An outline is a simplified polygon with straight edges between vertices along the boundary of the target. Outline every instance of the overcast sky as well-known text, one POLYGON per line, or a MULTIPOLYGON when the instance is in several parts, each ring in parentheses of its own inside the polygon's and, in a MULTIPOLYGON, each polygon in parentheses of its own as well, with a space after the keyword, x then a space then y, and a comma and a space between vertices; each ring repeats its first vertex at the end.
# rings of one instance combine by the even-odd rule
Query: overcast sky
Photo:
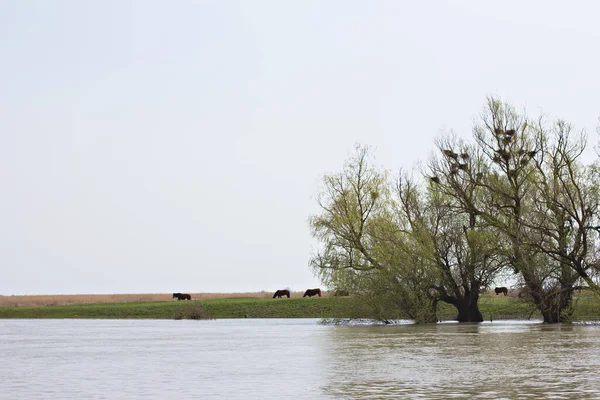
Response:
POLYGON ((270 291, 288 287, 296 291, 320 285, 307 264, 315 246, 307 224, 308 216, 318 211, 316 200, 322 175, 339 171, 357 143, 372 145, 378 164, 392 171, 411 167, 431 154, 435 137, 451 129, 466 138, 488 95, 495 95, 534 115, 541 113, 566 119, 590 135, 590 147, 598 142, 595 131, 600 113, 600 5, 593 1, 277 1, 54 1, 0 0, 0 294, 117 293, 270 291))

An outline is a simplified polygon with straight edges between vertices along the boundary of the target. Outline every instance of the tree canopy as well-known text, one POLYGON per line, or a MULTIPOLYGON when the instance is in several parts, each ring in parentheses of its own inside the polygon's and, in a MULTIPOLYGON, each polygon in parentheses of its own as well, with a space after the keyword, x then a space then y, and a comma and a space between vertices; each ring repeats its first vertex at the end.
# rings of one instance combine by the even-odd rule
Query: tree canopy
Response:
POLYGON ((340 173, 325 176, 319 198, 320 212, 309 218, 311 230, 322 246, 311 258, 310 264, 325 285, 363 295, 372 302, 376 316, 383 318, 407 316, 419 322, 435 322, 438 301, 442 301, 457 307, 457 321, 483 321, 477 305, 480 292, 489 287, 501 272, 514 274, 523 284, 528 297, 540 311, 545 322, 570 321, 573 291, 583 284, 598 291, 595 278, 599 270, 600 221, 599 216, 600 192, 598 163, 584 164, 581 157, 586 145, 586 136, 573 133, 572 126, 561 120, 550 123, 543 118, 533 120, 497 99, 491 97, 486 103, 479 122, 473 127, 473 141, 467 142, 447 134, 435 141, 436 153, 428 162, 425 170, 415 178, 401 170, 394 179, 386 170, 376 167, 370 148, 357 145, 355 155, 348 160, 340 173))

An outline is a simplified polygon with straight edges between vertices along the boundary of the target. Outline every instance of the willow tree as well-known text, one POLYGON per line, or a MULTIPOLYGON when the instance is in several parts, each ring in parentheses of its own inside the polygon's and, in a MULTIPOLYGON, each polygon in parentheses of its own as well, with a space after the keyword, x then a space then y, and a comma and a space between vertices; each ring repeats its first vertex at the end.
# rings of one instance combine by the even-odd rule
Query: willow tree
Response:
POLYGON ((500 242, 484 221, 478 217, 477 211, 473 208, 463 207, 460 201, 453 195, 452 186, 460 183, 463 194, 472 202, 482 202, 481 195, 472 184, 466 181, 458 181, 459 171, 475 170, 480 169, 480 160, 465 152, 455 153, 448 149, 459 142, 442 140, 438 143, 442 156, 430 160, 429 167, 430 173, 428 186, 419 188, 405 180, 405 184, 397 186, 403 213, 410 222, 413 236, 421 238, 422 252, 429 255, 431 270, 435 273, 431 282, 431 289, 436 299, 452 305, 457 309, 458 314, 456 319, 460 322, 482 322, 483 318, 478 306, 479 295, 481 290, 489 286, 506 265, 506 260, 501 255, 500 242))
POLYGON ((461 208, 486 224, 506 246, 499 252, 522 278, 533 303, 537 306, 546 322, 561 322, 569 319, 572 294, 579 277, 590 281, 589 274, 596 262, 597 236, 596 228, 598 189, 583 178, 594 170, 585 168, 578 162, 583 147, 570 140, 562 121, 550 128, 542 118, 531 122, 524 113, 517 113, 514 108, 492 97, 487 103, 480 122, 474 129, 474 146, 470 147, 441 149, 451 168, 443 172, 445 179, 439 187, 459 202, 461 208), (481 160, 475 165, 460 162, 458 153, 481 160))
POLYGON ((408 178, 407 174, 400 174, 394 189, 390 190, 387 176, 369 166, 367 148, 359 148, 356 156, 347 163, 342 173, 326 176, 319 202, 322 212, 310 218, 313 233, 323 244, 322 249, 311 258, 311 264, 322 280, 329 285, 363 293, 374 305, 376 317, 407 316, 419 322, 432 322, 437 320, 437 303, 443 301, 455 306, 458 312, 457 320, 461 322, 483 321, 477 302, 480 289, 490 283, 502 266, 501 261, 493 252, 495 240, 468 214, 456 207, 456 201, 408 178))
POLYGON ((383 319, 406 315, 418 322, 435 322, 435 299, 430 296, 427 290, 427 267, 417 252, 412 251, 413 243, 407 239, 406 233, 401 230, 391 209, 392 205, 388 175, 374 166, 367 147, 358 146, 355 155, 345 165, 342 172, 325 176, 322 189, 318 200, 321 212, 309 218, 312 233, 322 244, 320 250, 311 257, 310 264, 322 281, 329 286, 362 294, 373 302, 376 317, 383 319))
POLYGON ((531 219, 526 222, 531 233, 529 245, 546 257, 548 264, 552 265, 553 279, 542 299, 549 303, 551 321, 568 321, 571 317, 571 303, 574 290, 580 287, 575 284, 579 281, 596 292, 600 291, 593 277, 597 273, 600 262, 599 229, 600 193, 598 165, 585 165, 581 160, 587 141, 584 134, 573 134, 572 128, 568 123, 559 120, 549 127, 539 124, 537 138, 540 156, 534 159, 537 171, 536 178, 536 198, 531 219))

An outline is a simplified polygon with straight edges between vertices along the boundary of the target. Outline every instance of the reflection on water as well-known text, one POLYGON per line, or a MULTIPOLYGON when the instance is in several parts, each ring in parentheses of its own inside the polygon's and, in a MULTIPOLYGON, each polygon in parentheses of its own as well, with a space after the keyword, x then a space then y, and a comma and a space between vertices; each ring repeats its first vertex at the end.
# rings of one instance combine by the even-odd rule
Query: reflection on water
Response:
POLYGON ((22 320, 0 320, 0 398, 55 399, 120 399, 181 397, 198 398, 259 399, 273 397, 324 399, 454 398, 600 398, 600 326, 549 325, 517 321, 470 324, 447 323, 430 325, 372 326, 344 326, 320 325, 317 320, 295 319, 260 320, 244 319, 208 321, 22 320))
POLYGON ((324 389, 325 393, 343 398, 382 399, 393 397, 454 398, 521 398, 525 397, 554 398, 600 398, 600 385, 597 378, 600 371, 600 327, 583 327, 568 325, 548 325, 515 321, 502 321, 493 323, 471 324, 404 325, 392 328, 382 327, 340 327, 327 336, 331 347, 328 372, 329 383, 324 389))

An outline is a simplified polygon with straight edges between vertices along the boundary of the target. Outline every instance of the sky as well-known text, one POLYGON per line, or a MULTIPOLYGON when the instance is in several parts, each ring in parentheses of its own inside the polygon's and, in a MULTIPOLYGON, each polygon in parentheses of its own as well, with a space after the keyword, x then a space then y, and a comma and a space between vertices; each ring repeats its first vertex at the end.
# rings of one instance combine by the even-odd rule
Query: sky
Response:
POLYGON ((316 201, 324 175, 339 172, 357 143, 371 146, 378 165, 391 171, 413 168, 433 154, 435 138, 450 131, 466 139, 488 96, 496 96, 531 114, 565 119, 588 134, 590 150, 598 141, 596 130, 600 113, 600 5, 593 1, 317 1, 162 1, 144 0, 62 1, 0 0, 0 295, 102 293, 243 292, 288 288, 299 291, 322 285, 309 267, 309 258, 319 247, 310 234, 307 218, 320 211, 316 201))

